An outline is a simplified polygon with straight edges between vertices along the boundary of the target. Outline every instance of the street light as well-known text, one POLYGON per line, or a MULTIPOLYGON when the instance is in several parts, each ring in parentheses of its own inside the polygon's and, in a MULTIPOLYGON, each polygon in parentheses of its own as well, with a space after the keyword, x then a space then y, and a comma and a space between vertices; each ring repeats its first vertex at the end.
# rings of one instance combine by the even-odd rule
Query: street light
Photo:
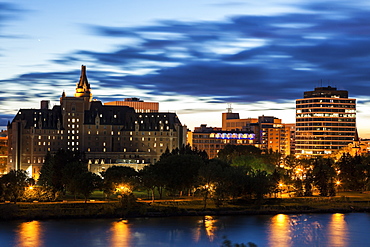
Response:
POLYGON ((337 191, 338 193, 339 191, 339 186, 341 185, 341 181, 340 180, 336 180, 335 185, 336 183, 337 191))

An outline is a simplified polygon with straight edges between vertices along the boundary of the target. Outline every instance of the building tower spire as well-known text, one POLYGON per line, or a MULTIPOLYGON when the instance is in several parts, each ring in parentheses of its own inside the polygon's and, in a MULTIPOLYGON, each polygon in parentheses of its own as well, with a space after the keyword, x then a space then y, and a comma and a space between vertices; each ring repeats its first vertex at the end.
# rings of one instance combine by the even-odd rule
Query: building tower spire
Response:
POLYGON ((90 87, 90 85, 88 82, 86 74, 86 66, 82 65, 81 68, 81 74, 79 82, 76 85, 76 90, 75 97, 84 97, 87 99, 85 100, 91 101, 92 99, 92 95, 90 87))

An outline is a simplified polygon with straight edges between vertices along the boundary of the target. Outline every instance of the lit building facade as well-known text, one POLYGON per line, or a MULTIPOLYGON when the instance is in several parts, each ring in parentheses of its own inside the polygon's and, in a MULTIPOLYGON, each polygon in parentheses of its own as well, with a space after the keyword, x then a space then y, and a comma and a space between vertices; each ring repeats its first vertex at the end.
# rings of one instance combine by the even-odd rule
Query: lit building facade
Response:
POLYGON ((45 155, 49 152, 53 153, 60 149, 84 152, 89 162, 89 169, 97 172, 105 169, 105 164, 126 164, 132 166, 139 164, 146 164, 155 163, 166 149, 172 150, 186 144, 186 126, 182 125, 175 113, 145 112, 136 112, 134 108, 128 106, 110 105, 104 105, 99 101, 93 100, 91 90, 86 75, 86 67, 82 65, 81 77, 76 86, 76 91, 74 97, 67 97, 64 91, 60 100, 60 105, 56 105, 50 110, 48 101, 42 101, 40 109, 20 109, 8 127, 8 166, 13 169, 20 169, 27 170, 36 180, 43 163, 45 155))
POLYGON ((199 127, 195 127, 194 131, 188 133, 188 139, 189 143, 192 147, 197 149, 206 151, 210 159, 216 158, 219 151, 229 144, 232 145, 253 145, 255 138, 255 134, 250 132, 244 131, 225 131, 220 128, 208 127, 204 124, 199 127))
POLYGON ((123 101, 119 101, 107 102, 103 104, 105 105, 109 105, 124 106, 128 106, 134 108, 136 112, 143 113, 154 113, 159 112, 159 103, 157 102, 143 102, 145 101, 138 99, 140 98, 125 98, 125 100, 123 101))
POLYGON ((7 131, 1 130, 0 133, 0 176, 7 173, 7 167, 8 149, 8 135, 7 131))
POLYGON ((295 128, 295 124, 290 124, 282 123, 281 119, 271 116, 260 116, 257 118, 252 118, 240 119, 238 113, 233 113, 229 111, 229 112, 222 114, 222 129, 225 131, 241 131, 250 132, 255 134, 253 145, 263 150, 271 150, 279 152, 286 155, 294 154, 295 145, 294 138, 295 128))
POLYGON ((309 157, 329 155, 335 152, 353 142, 356 136, 356 100, 352 98, 348 98, 348 91, 342 90, 337 90, 337 88, 328 86, 330 87, 319 87, 312 91, 304 92, 304 99, 296 99, 296 145, 295 150, 297 157, 309 157))

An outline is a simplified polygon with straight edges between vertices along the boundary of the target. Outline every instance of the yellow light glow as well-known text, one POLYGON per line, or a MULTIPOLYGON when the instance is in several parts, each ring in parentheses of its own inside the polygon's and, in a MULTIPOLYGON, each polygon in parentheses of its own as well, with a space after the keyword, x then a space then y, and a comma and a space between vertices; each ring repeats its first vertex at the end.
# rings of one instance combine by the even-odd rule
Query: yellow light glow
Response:
POLYGON ((336 182, 336 185, 340 185, 341 183, 338 179, 336 182))
POLYGON ((32 186, 27 187, 30 189, 28 190, 33 190, 35 188, 32 186))
POLYGON ((128 194, 132 192, 132 188, 131 190, 130 185, 126 184, 119 184, 121 185, 117 185, 116 189, 116 193, 121 194, 128 194))

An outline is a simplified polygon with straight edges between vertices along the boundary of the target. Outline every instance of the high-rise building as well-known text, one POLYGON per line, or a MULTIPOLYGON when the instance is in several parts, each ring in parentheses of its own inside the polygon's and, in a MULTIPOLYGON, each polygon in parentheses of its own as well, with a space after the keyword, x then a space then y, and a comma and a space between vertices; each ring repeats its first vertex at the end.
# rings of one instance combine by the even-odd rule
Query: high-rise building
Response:
POLYGON ((353 142, 356 136, 356 100, 352 98, 348 98, 348 91, 344 90, 337 90, 337 88, 328 86, 329 87, 318 87, 313 91, 308 91, 304 92, 304 99, 296 99, 296 144, 295 151, 297 157, 310 157, 328 155, 333 153, 353 142))
POLYGON ((82 65, 81 76, 76 86, 76 91, 74 97, 67 97, 64 91, 60 100, 60 105, 56 105, 50 110, 48 101, 42 101, 40 109, 20 109, 8 127, 8 166, 13 169, 20 169, 27 170, 36 180, 45 156, 49 152, 54 153, 60 149, 84 152, 89 162, 90 170, 98 172, 113 164, 146 164, 155 163, 166 149, 172 150, 186 144, 186 126, 182 125, 175 113, 145 112, 136 112, 134 108, 127 106, 103 105, 101 101, 92 100, 92 95, 86 74, 86 67, 82 65))

